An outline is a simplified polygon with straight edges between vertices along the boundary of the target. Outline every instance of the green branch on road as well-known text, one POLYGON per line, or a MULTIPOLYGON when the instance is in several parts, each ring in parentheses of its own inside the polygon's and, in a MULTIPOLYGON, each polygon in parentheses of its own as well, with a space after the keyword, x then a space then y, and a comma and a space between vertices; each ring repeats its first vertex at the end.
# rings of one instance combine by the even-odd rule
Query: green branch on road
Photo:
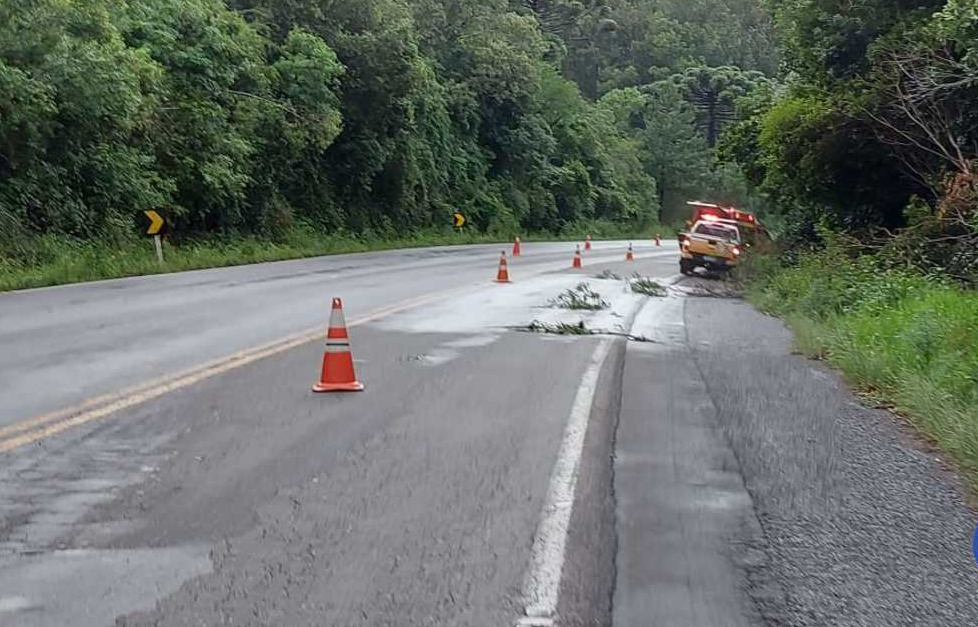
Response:
POLYGON ((660 343, 645 336, 599 328, 592 329, 587 327, 583 320, 575 323, 560 322, 554 323, 547 323, 535 320, 528 325, 507 328, 522 332, 546 334, 581 336, 605 336, 622 337, 634 342, 649 343, 660 343))
POLYGON ((611 305, 601 297, 601 295, 593 290, 588 283, 580 283, 574 288, 565 291, 549 301, 549 306, 563 309, 596 311, 608 308, 611 305))
POLYGON ((632 292, 652 297, 664 297, 667 293, 667 289, 657 282, 647 277, 642 277, 636 273, 630 283, 630 287, 632 292))

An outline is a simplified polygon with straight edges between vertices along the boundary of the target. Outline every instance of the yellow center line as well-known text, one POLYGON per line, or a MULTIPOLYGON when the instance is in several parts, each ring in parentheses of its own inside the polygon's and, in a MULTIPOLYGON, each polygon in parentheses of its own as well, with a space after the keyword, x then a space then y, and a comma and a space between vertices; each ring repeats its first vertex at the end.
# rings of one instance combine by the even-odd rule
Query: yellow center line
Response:
MULTIPOLYGON (((150 401, 170 392, 184 388, 212 377, 325 337, 325 325, 313 328, 281 338, 272 342, 231 354, 205 363, 186 370, 156 378, 152 381, 126 388, 120 391, 91 398, 69 407, 34 417, 0 429, 0 453, 4 453, 55 435, 73 427, 79 426, 131 407, 150 401)), ((433 301, 463 290, 447 290, 400 302, 352 319, 347 323, 350 327, 362 325, 433 301)))
MULTIPOLYGON (((120 390, 90 398, 68 407, 43 414, 0 428, 0 454, 13 450, 146 402, 212 377, 325 337, 325 325, 320 325, 264 344, 227 355, 178 372, 168 374, 120 390)), ((347 324, 351 327, 362 325, 430 302, 476 289, 479 287, 470 285, 465 287, 446 290, 403 301, 352 319, 347 324)), ((666 255, 668 251, 656 251, 650 254, 635 254, 636 258, 652 258, 666 255)), ((604 255, 591 258, 592 263, 606 263, 614 260, 604 255)), ((548 266, 553 262, 543 261, 534 263, 528 259, 533 267, 548 266)), ((546 273, 540 269, 526 274, 533 276, 546 273)))

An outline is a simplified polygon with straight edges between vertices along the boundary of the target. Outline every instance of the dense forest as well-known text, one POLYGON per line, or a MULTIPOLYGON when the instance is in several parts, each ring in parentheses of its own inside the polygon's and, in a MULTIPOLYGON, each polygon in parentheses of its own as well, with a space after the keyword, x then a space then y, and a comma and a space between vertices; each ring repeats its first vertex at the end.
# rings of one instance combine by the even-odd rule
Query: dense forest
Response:
POLYGON ((463 210, 473 231, 494 234, 577 232, 602 224, 634 229, 677 222, 689 197, 744 203, 760 211, 786 239, 817 239, 820 228, 858 230, 867 242, 967 279, 976 273, 975 162, 978 150, 978 9, 974 0, 125 0, 1 0, 0 5, 0 263, 32 263, 39 238, 127 242, 138 230, 136 220, 144 209, 161 209, 169 219, 171 239, 245 235, 275 241, 299 226, 317 233, 389 238, 448 227, 453 210, 463 210))
POLYGON ((853 242, 890 265, 903 265, 973 284, 978 282, 978 106, 978 0, 769 0, 783 44, 784 64, 774 90, 754 93, 738 102, 740 116, 720 141, 720 159, 739 163, 751 186, 761 192, 774 214, 781 217, 786 241, 820 240, 820 232, 845 232, 854 236, 853 242))
POLYGON ((0 5, 0 255, 27 255, 31 239, 48 233, 78 238, 126 238, 144 209, 160 209, 169 217, 171 237, 247 233, 275 239, 299 223, 323 231, 391 237, 426 228, 448 228, 453 210, 463 209, 475 230, 506 235, 522 232, 561 232, 599 221, 633 228, 672 219, 689 195, 743 196, 749 192, 739 169, 718 161, 716 147, 725 127, 737 120, 736 100, 771 84, 781 63, 773 19, 755 0, 142 0, 1 0, 0 5))

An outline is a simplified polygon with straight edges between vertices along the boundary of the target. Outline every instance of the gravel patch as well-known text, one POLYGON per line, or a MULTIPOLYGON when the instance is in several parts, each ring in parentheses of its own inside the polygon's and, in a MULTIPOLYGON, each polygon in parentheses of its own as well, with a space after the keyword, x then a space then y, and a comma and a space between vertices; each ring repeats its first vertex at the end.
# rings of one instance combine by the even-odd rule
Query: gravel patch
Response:
POLYGON ((966 504, 958 480, 935 455, 912 439, 890 413, 864 408, 832 370, 790 353, 790 333, 777 321, 734 299, 687 299, 686 316, 689 343, 719 415, 725 433, 739 462, 765 536, 768 558, 749 570, 749 585, 757 605, 770 624, 796 626, 978 626, 978 568, 971 553, 971 537, 978 519, 966 504))

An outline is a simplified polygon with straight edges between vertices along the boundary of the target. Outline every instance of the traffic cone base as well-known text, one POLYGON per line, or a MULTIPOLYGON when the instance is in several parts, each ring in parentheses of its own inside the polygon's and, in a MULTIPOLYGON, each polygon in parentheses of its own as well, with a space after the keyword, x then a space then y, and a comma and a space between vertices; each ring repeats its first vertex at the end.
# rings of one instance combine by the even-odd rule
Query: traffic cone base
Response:
POLYGON ((349 392, 362 391, 365 387, 356 378, 348 333, 342 309, 342 302, 340 298, 333 299, 332 310, 323 360, 320 381, 313 386, 312 390, 317 393, 334 392, 349 392))
POLYGON ((363 384, 358 382, 342 384, 328 384, 318 383, 312 387, 313 392, 319 393, 334 392, 353 392, 362 391, 365 389, 363 384))
POLYGON ((575 253, 572 264, 572 268, 578 269, 582 268, 582 262, 580 249, 578 248, 575 253))

